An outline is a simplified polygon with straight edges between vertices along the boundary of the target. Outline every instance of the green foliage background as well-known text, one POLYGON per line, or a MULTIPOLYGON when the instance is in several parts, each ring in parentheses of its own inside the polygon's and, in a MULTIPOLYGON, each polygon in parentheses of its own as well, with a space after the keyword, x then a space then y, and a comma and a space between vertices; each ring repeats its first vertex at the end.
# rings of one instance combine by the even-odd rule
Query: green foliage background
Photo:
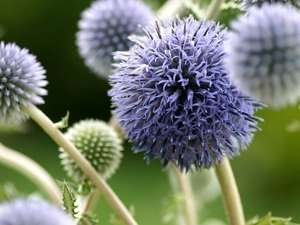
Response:
MULTIPOLYGON (((67 0, 1 0, 0 5, 0 25, 4 31, 4 35, 1 39, 7 42, 16 42, 19 46, 28 48, 32 54, 36 55, 47 71, 49 95, 45 97, 46 104, 39 107, 54 121, 58 121, 70 110, 70 124, 85 118, 96 118, 104 120, 108 120, 110 116, 110 100, 107 96, 108 85, 107 81, 99 79, 84 66, 83 61, 78 55, 75 43, 75 34, 77 30, 77 23, 80 18, 80 13, 89 6, 91 1, 67 0)), ((256 215, 264 216, 270 210, 274 216, 288 217, 292 216, 294 221, 300 223, 300 132, 288 132, 286 127, 293 119, 300 119, 300 110, 297 106, 275 111, 268 108, 256 113, 266 121, 260 124, 263 131, 257 133, 250 147, 238 157, 231 161, 239 188, 247 220, 256 215)), ((126 145, 125 156, 120 168, 109 182, 113 188, 127 206, 134 205, 137 221, 144 225, 162 224, 163 200, 169 193, 170 189, 166 174, 161 171, 161 164, 156 160, 147 166, 142 154, 133 154, 128 143, 126 145)), ((0 133, 0 141, 6 145, 28 155, 44 166, 54 177, 60 180, 67 179, 59 163, 57 146, 33 122, 27 123, 28 133, 0 133)), ((28 193, 35 191, 35 187, 25 179, 12 171, 0 166, 0 183, 11 180, 22 190, 28 193)), ((221 199, 218 199, 206 207, 205 214, 200 215, 201 219, 213 217, 226 221, 221 199)), ((101 223, 106 224, 112 211, 102 197, 96 210, 101 223)), ((223 23, 235 17, 236 13, 228 12, 222 15, 223 23)), ((163 1, 148 1, 155 10, 163 1)))

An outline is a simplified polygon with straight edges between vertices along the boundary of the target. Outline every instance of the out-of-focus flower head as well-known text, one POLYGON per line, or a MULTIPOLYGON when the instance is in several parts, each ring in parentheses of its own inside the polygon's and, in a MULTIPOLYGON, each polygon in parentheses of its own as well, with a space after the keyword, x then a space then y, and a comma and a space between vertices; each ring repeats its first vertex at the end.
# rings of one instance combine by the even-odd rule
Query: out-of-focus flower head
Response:
POLYGON ((27 49, 22 49, 15 44, 6 44, 2 41, 0 44, 0 122, 7 124, 17 124, 27 118, 27 114, 20 109, 21 106, 27 106, 44 103, 42 96, 47 94, 47 91, 43 88, 48 83, 45 79, 45 71, 41 64, 36 61, 36 56, 29 54, 27 49))
POLYGON ((82 17, 78 25, 80 30, 77 34, 77 43, 80 55, 84 58, 86 65, 101 77, 106 78, 111 72, 112 52, 119 50, 122 51, 127 50, 132 46, 132 42, 128 41, 128 36, 132 34, 141 34, 142 32, 138 25, 146 26, 152 22, 155 18, 155 16, 151 9, 139 0, 99 0, 92 3, 91 7, 87 9, 82 13, 82 17))
POLYGON ((276 4, 264 4, 261 8, 255 7, 249 11, 247 15, 240 16, 237 20, 232 23, 232 28, 233 32, 228 41, 224 44, 225 50, 228 54, 226 61, 226 66, 232 79, 246 92, 263 102, 273 107, 279 108, 285 106, 289 103, 294 104, 300 96, 300 15, 299 11, 290 5, 276 4))
POLYGON ((3 225, 42 225, 40 224, 47 225, 76 225, 75 221, 70 217, 62 210, 58 207, 50 204, 50 203, 44 201, 40 201, 25 199, 14 199, 14 200, 0 204, 0 224, 3 225))

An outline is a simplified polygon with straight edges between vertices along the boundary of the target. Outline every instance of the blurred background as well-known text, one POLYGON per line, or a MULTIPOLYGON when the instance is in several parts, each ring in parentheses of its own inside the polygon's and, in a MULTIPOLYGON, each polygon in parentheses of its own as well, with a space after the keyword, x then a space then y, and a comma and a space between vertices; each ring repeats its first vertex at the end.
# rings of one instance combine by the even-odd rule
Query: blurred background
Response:
MULTIPOLYGON (((44 98, 46 103, 38 107, 54 121, 58 121, 70 110, 70 125, 79 120, 89 118, 95 118, 108 121, 110 117, 110 100, 107 95, 109 88, 107 81, 99 79, 84 64, 78 53, 75 43, 75 34, 78 30, 77 23, 80 18, 80 13, 90 5, 91 1, 67 0, 1 0, 0 5, 0 40, 6 42, 14 42, 22 48, 27 48, 35 55, 47 71, 48 88, 49 94, 44 98)), ((231 161, 244 207, 246 218, 249 219, 256 215, 263 216, 270 210, 274 215, 284 217, 294 217, 293 221, 300 223, 300 131, 291 132, 286 128, 293 121, 300 120, 300 110, 296 106, 276 111, 267 108, 260 111, 256 114, 266 120, 260 124, 262 131, 257 133, 252 143, 246 151, 231 161)), ((148 165, 143 159, 143 154, 132 154, 131 145, 126 142, 123 161, 118 171, 108 182, 127 206, 134 205, 137 221, 144 225, 162 224, 163 208, 163 200, 171 193, 166 173, 161 171, 161 163, 157 160, 148 165)), ((12 132, 8 130, 0 132, 0 142, 31 157, 44 167, 58 180, 68 179, 63 171, 58 158, 58 148, 54 142, 36 126, 33 122, 29 121, 22 132, 12 132)), ((0 184, 10 180, 21 190, 27 193, 36 192, 36 187, 26 179, 18 174, 0 165, 0 184)), ((205 206, 204 214, 198 215, 204 220, 211 217, 227 221, 220 197, 205 206)), ((103 224, 107 224, 112 210, 102 197, 97 208, 98 217, 103 224)), ((220 21, 226 24, 238 14, 234 11, 223 12, 220 21)), ((153 1, 144 1, 155 10, 165 1, 153 1)), ((201 177, 201 172, 197 172, 197 176, 201 177)), ((202 199, 196 199, 200 204, 202 199)))

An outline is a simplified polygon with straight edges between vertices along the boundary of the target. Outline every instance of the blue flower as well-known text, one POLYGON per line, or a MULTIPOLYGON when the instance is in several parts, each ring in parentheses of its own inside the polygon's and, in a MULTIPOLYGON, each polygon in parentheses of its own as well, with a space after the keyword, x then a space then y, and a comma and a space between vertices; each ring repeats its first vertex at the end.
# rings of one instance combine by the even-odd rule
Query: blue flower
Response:
POLYGON ((62 210, 56 206, 52 205, 47 202, 43 201, 38 201, 26 199, 16 199, 9 202, 6 202, 0 205, 0 224, 3 225, 63 225, 75 225, 76 223, 62 210))
POLYGON ((133 44, 128 40, 128 36, 132 34, 141 34, 141 29, 137 26, 140 24, 144 26, 152 22, 156 17, 149 7, 138 0, 99 0, 91 4, 91 7, 86 10, 82 13, 82 17, 79 23, 79 28, 80 30, 77 34, 77 43, 80 55, 84 58, 85 64, 97 74, 105 79, 111 72, 112 57, 111 53, 118 50, 128 50, 133 44))
POLYGON ((291 4, 295 7, 299 9, 300 9, 300 1, 298 0, 243 0, 240 4, 240 9, 244 10, 245 11, 249 10, 252 6, 256 6, 261 7, 263 4, 268 3, 274 4, 277 3, 287 4, 291 4))
POLYGON ((300 77, 299 73, 300 69, 300 15, 299 11, 290 5, 274 4, 266 4, 259 8, 255 7, 246 15, 241 16, 235 21, 232 24, 233 33, 225 45, 225 50, 228 54, 226 63, 229 73, 239 86, 244 90, 264 103, 277 108, 285 106, 289 103, 294 104, 300 96, 300 77))
POLYGON ((35 104, 40 104, 44 103, 42 96, 47 94, 47 91, 43 88, 47 83, 45 79, 45 71, 41 65, 36 61, 36 57, 28 53, 28 49, 21 49, 15 44, 5 44, 1 41, 0 48, 0 122, 8 124, 13 123, 19 123, 28 116, 20 110, 20 106, 29 106, 35 104))
POLYGON ((225 154, 230 158, 239 154, 239 147, 245 148, 251 141, 253 136, 252 131, 258 129, 256 121, 260 119, 253 116, 253 112, 262 105, 241 93, 230 81, 222 62, 225 54, 221 47, 227 35, 227 31, 213 22, 197 21, 191 16, 185 20, 174 19, 169 24, 157 25, 153 28, 144 30, 148 37, 132 37, 135 46, 126 52, 117 52, 115 58, 120 61, 116 66, 115 73, 109 78, 112 88, 109 92, 117 119, 128 140, 135 143, 133 149, 137 152, 144 151, 146 157, 149 161, 153 158, 161 158, 164 168, 171 160, 182 170, 189 170, 193 163, 197 168, 202 166, 209 167, 222 160, 225 154))

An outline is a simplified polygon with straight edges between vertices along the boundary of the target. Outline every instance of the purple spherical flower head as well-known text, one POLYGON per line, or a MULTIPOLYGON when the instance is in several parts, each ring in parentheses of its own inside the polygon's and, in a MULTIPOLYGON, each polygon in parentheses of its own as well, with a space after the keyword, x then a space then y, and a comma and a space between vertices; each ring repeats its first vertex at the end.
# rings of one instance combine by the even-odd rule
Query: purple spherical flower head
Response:
POLYGON ((49 204, 48 202, 25 199, 16 199, 9 202, 6 202, 0 205, 0 224, 3 225, 74 225, 76 224, 71 217, 70 217, 62 210, 56 206, 49 204))
POLYGON ((273 107, 277 108, 285 106, 289 103, 294 104, 300 96, 300 12, 292 6, 280 4, 264 4, 261 8, 253 7, 248 14, 240 17, 232 23, 233 34, 230 37, 225 45, 225 49, 228 54, 226 61, 226 65, 233 80, 244 90, 261 101, 273 107))
POLYGON ((79 22, 79 28, 80 30, 77 34, 77 43, 80 55, 84 58, 86 65, 98 75, 106 79, 111 72, 112 52, 119 50, 121 51, 129 49, 133 44, 128 40, 128 36, 132 34, 141 34, 141 29, 137 26, 140 24, 143 26, 147 25, 155 19, 155 15, 148 6, 138 0, 99 0, 91 4, 91 7, 86 10, 82 13, 82 18, 79 22))
POLYGON ((181 169, 189 170, 193 163, 197 168, 202 166, 209 167, 222 160, 225 154, 229 157, 239 154, 239 146, 234 144, 235 139, 243 149, 251 142, 253 136, 252 131, 258 128, 256 122, 257 118, 252 115, 256 108, 261 108, 260 104, 245 96, 232 84, 222 63, 224 55, 221 46, 228 32, 213 22, 197 21, 191 16, 183 20, 175 19, 166 25, 157 25, 151 30, 144 29, 148 37, 132 37, 133 42, 137 44, 127 52, 117 52, 115 57, 122 62, 116 64, 116 72, 109 78, 112 88, 109 92, 119 124, 129 141, 134 142, 134 148, 136 152, 144 151, 146 159, 161 158, 165 167, 171 160, 181 169))
POLYGON ((41 65, 36 61, 36 57, 28 53, 28 49, 21 49, 15 44, 5 44, 1 41, 0 48, 0 122, 8 124, 13 123, 19 123, 27 117, 27 114, 21 111, 20 106, 27 106, 35 104, 40 104, 44 103, 42 96, 47 94, 47 91, 43 88, 47 83, 45 79, 45 71, 41 65))
POLYGON ((299 9, 300 9, 300 1, 298 0, 243 0, 240 4, 240 9, 246 11, 248 10, 253 6, 261 7, 262 5, 267 3, 272 4, 280 3, 283 4, 290 4, 299 9))

